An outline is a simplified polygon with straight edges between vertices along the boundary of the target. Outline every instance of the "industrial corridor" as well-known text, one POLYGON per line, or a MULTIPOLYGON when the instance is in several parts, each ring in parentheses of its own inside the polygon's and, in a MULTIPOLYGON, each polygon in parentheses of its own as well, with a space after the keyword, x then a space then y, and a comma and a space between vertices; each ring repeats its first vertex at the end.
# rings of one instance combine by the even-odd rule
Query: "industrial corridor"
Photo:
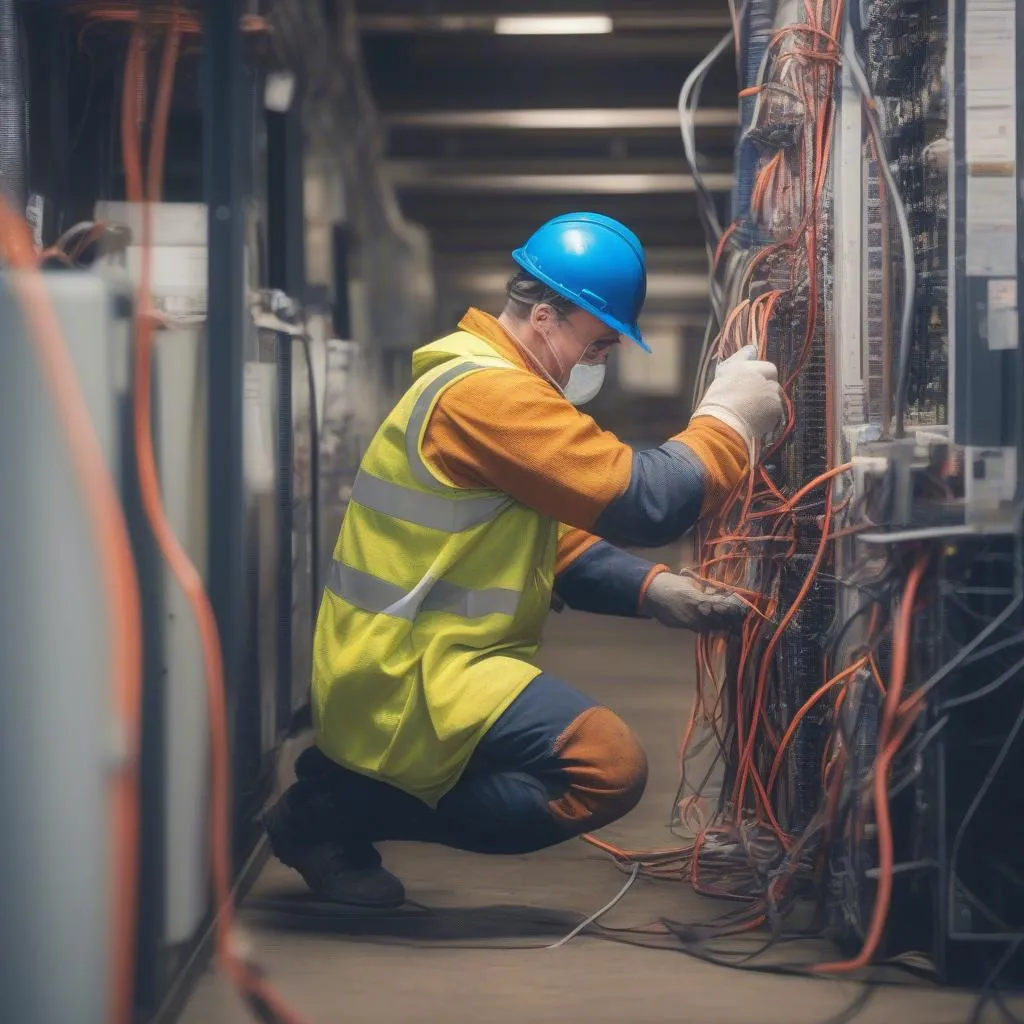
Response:
POLYGON ((1024 330, 1018 297, 1024 254, 1024 0, 0 0, 0 925, 0 1022, 44 1024, 1021 1024, 1024 1007, 1024 330))

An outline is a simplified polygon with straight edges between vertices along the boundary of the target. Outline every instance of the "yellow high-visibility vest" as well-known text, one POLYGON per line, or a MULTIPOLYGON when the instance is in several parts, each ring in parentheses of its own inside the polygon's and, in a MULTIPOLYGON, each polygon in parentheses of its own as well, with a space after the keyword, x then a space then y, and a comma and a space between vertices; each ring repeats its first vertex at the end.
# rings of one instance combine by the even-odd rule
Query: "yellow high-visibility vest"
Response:
POLYGON ((553 588, 558 523, 498 491, 458 488, 425 463, 420 446, 430 414, 444 390, 471 372, 499 368, 522 372, 474 334, 459 332, 418 350, 413 356, 414 384, 379 428, 362 461, 334 553, 315 633, 312 700, 318 747, 332 760, 357 772, 392 784, 433 806, 455 784, 481 737, 540 670, 530 662, 539 646, 553 588))

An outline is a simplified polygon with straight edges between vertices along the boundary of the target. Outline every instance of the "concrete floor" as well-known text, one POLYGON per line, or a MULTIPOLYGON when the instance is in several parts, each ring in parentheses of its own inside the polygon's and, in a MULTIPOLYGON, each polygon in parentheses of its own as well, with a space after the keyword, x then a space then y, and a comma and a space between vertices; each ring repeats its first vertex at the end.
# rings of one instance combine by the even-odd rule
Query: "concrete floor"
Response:
MULTIPOLYGON (((345 914, 328 921, 295 923, 260 912, 260 899, 285 899, 301 907, 304 891, 300 879, 274 862, 269 863, 240 916, 248 940, 280 993, 309 1022, 490 1022, 657 1024, 682 1021, 710 1024, 817 1024, 840 1019, 862 991, 856 984, 751 973, 709 965, 676 952, 637 948, 584 936, 557 950, 485 948, 550 943, 602 905, 621 888, 623 877, 599 852, 579 841, 540 853, 523 857, 487 858, 431 847, 392 843, 382 848, 386 864, 403 878, 414 907, 389 915, 345 914)), ((552 617, 542 661, 545 668, 606 702, 632 724, 644 741, 651 763, 651 782, 639 809, 604 834, 614 842, 642 850, 673 843, 664 825, 676 788, 675 750, 693 693, 692 644, 689 638, 650 623, 599 619, 568 613, 552 617)), ((875 990, 855 1020, 868 1024, 957 1024, 971 1018, 972 996, 905 984, 875 990)), ((706 921, 722 910, 679 883, 639 880, 603 923, 616 926, 640 926, 663 916, 686 921, 706 921)), ((203 977, 182 1019, 185 1024, 233 1024, 249 1019, 225 980, 211 973, 203 977)), ((984 1021, 1001 1019, 992 1009, 984 1021)))

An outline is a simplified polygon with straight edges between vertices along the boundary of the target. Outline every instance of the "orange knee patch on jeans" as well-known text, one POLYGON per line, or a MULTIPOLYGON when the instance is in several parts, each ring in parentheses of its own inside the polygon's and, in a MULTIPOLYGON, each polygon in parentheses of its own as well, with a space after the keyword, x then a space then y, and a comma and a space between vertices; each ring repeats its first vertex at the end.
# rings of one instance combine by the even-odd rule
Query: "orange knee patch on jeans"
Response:
POLYGON ((618 819, 635 807, 644 791, 648 772, 646 756, 633 730, 608 708, 594 707, 582 713, 566 728, 556 742, 555 751, 562 762, 562 770, 567 786, 566 792, 548 803, 553 816, 581 831, 600 827, 618 819))

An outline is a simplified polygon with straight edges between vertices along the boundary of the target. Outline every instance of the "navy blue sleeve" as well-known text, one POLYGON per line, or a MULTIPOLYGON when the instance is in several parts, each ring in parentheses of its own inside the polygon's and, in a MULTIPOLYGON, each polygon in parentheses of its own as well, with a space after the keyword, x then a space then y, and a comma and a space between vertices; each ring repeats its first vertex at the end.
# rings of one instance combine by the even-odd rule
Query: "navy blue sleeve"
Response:
POLYGON ((606 507, 599 517, 591 532, 619 545, 642 547, 658 547, 670 544, 685 534, 698 521, 704 497, 704 470, 696 455, 682 442, 670 441, 657 448, 634 453, 630 482, 626 490, 606 507))
POLYGON ((644 559, 624 551, 603 540, 591 546, 555 578, 555 593, 571 610, 635 618, 639 616, 640 599, 643 586, 654 565, 644 559))

